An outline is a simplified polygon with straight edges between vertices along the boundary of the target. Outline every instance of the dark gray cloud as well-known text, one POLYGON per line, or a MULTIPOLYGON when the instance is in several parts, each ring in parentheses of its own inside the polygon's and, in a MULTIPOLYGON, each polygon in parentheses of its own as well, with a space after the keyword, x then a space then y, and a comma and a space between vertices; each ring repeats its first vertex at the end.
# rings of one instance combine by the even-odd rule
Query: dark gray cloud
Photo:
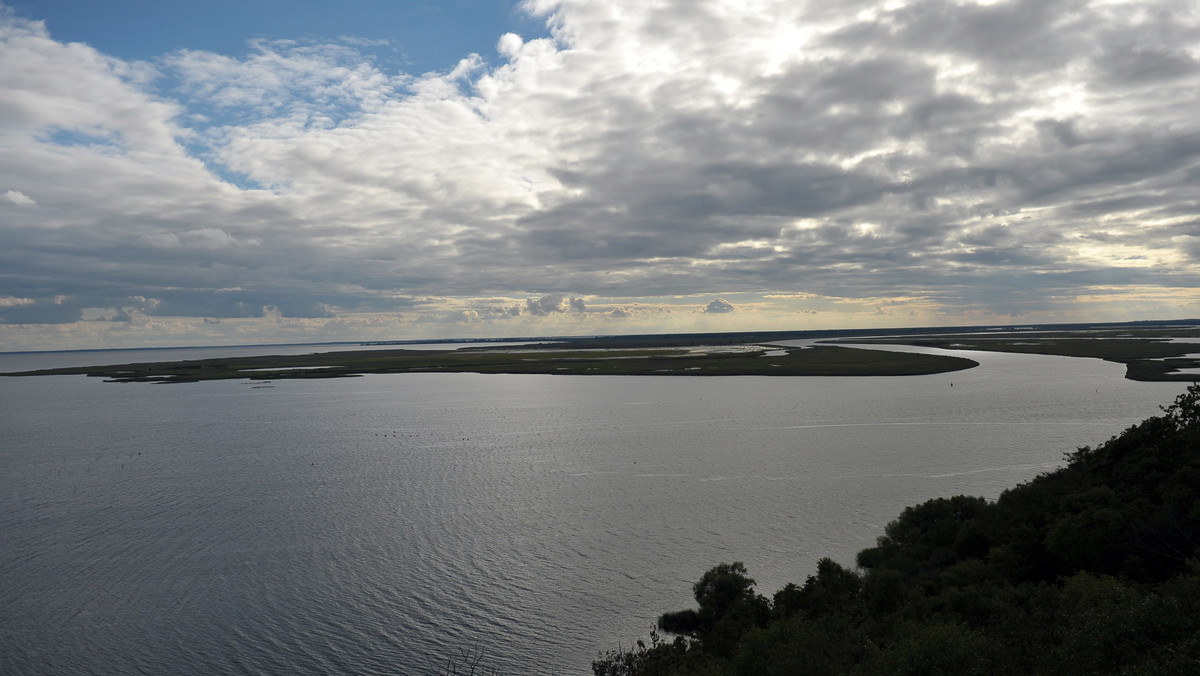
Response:
POLYGON ((7 324, 63 324, 79 321, 82 317, 82 306, 70 302, 60 303, 40 301, 34 303, 3 307, 0 307, 0 322, 7 324))
POLYGON ((565 312, 569 309, 566 294, 549 294, 536 299, 527 299, 526 304, 527 311, 531 314, 539 316, 559 312, 565 312))

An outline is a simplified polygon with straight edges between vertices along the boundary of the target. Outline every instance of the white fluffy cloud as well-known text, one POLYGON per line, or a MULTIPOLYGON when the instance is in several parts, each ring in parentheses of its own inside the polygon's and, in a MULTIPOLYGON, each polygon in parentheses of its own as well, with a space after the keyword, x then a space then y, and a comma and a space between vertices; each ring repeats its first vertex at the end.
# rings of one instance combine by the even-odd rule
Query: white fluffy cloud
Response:
POLYGON ((22 207, 29 207, 36 206, 36 201, 30 197, 19 191, 13 190, 8 190, 2 195, 0 195, 0 199, 17 206, 22 207))
MULTIPOLYGON (((879 322, 870 308, 903 304, 889 315, 915 323, 974 323, 1014 317, 1092 320, 1196 315, 1200 229, 1195 193, 1200 186, 1200 8, 1181 0, 1129 3, 1064 0, 788 2, 528 0, 522 8, 548 21, 551 38, 497 35, 495 55, 466 55, 451 71, 420 76, 382 70, 347 40, 258 42, 243 57, 182 50, 149 63, 124 63, 84 45, 58 43, 41 24, 0 15, 0 194, 1 297, 32 299, 30 305, 0 306, 0 327, 44 319, 69 323, 85 308, 112 308, 149 342, 174 339, 163 323, 175 318, 236 318, 239 331, 318 332, 449 332, 456 321, 494 334, 603 329, 616 319, 631 330, 704 328, 729 310, 648 314, 637 307, 693 307, 720 294, 738 322, 795 326, 798 311, 821 299, 820 320, 832 326, 879 322)), ((103 341, 88 324, 77 341, 103 341)))

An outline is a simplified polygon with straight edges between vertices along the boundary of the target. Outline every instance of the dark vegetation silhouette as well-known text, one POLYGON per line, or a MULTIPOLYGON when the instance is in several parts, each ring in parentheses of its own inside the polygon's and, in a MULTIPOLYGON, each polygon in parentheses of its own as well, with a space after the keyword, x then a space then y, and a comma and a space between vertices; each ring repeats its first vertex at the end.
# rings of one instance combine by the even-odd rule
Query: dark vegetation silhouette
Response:
POLYGON ((1066 466, 1008 490, 994 501, 964 496, 934 499, 905 509, 871 548, 858 553, 856 570, 824 558, 802 585, 788 584, 769 600, 757 593, 742 563, 720 564, 693 585, 698 608, 663 614, 649 641, 601 655, 592 665, 596 676, 696 674, 923 674, 1200 674, 1200 385, 1194 384, 1160 415, 1147 419, 1095 448, 1084 447, 1066 455, 1066 466))
POLYGON ((497 672, 494 667, 481 666, 484 656, 484 651, 478 645, 468 649, 459 649, 458 654, 450 657, 441 671, 439 672, 440 676, 495 676, 497 672))

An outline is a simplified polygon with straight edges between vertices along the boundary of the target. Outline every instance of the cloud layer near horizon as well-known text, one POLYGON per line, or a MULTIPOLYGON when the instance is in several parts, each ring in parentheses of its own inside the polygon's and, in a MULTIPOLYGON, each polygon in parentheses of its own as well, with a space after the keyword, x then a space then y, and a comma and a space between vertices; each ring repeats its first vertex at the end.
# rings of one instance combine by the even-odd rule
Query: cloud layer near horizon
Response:
POLYGON ((418 76, 380 69, 353 40, 257 42, 239 56, 180 50, 148 63, 120 61, 81 44, 58 43, 42 24, 0 13, 0 340, 11 349, 142 344, 743 328, 777 328, 1163 318, 1200 315, 1200 6, 1183 0, 1128 2, 1071 0, 774 2, 528 0, 522 9, 546 20, 549 37, 497 36, 496 54, 467 56, 452 70, 418 76))

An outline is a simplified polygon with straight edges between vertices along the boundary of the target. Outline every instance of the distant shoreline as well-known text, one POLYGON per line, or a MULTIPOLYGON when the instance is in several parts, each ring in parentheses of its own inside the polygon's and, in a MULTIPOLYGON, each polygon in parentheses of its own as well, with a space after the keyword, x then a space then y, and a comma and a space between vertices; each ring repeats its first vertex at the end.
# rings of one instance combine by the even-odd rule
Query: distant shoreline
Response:
POLYGON ((460 373, 663 376, 881 376, 924 375, 956 371, 979 365, 967 358, 831 346, 788 348, 759 345, 733 350, 726 346, 583 348, 477 348, 449 351, 399 349, 331 352, 301 355, 225 358, 47 369, 5 374, 10 376, 83 375, 105 378, 109 382, 190 382, 226 379, 274 380, 279 379, 352 377, 369 374, 410 373, 460 373))
MULTIPOLYGON (((112 382, 190 382, 226 379, 258 380, 349 377, 371 374, 427 372, 574 375, 742 376, 894 376, 939 374, 971 368, 979 364, 965 356, 873 350, 863 345, 906 345, 964 352, 991 351, 1097 358, 1126 365, 1126 379, 1145 381, 1200 381, 1200 327, 1196 322, 1174 321, 1119 324, 937 329, 848 330, 539 338, 439 341, 475 345, 454 350, 374 349, 301 354, 199 359, 44 369, 0 374, 9 376, 86 375, 112 382), (803 348, 771 344, 796 339, 820 342, 803 348), (838 345, 853 342, 855 347, 838 345)), ((386 345, 426 345, 436 341, 406 341, 386 345)))
POLYGON ((1000 335, 1054 332, 1099 333, 1114 331, 1149 331, 1156 335, 1182 331, 1200 336, 1200 318, 1186 319, 1088 323, 999 325, 994 324, 947 326, 782 330, 657 334, 569 335, 526 336, 327 341, 291 343, 265 343, 203 344, 109 347, 69 349, 0 351, 0 355, 51 354, 88 352, 159 351, 223 348, 335 348, 352 346, 377 347, 417 346, 433 344, 484 343, 501 345, 516 343, 554 343, 564 345, 607 343, 647 344, 752 344, 771 343, 786 340, 816 340, 827 341, 846 338, 895 338, 971 334, 1000 335))

